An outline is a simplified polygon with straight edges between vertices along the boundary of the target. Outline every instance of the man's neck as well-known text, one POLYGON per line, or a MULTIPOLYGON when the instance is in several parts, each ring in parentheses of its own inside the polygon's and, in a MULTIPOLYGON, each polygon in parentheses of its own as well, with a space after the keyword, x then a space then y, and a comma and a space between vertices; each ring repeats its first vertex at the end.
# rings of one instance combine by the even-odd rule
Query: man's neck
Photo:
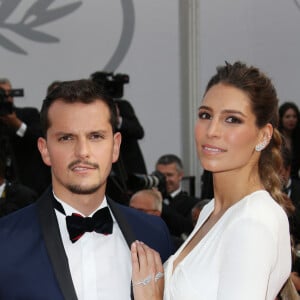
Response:
POLYGON ((99 192, 98 192, 91 194, 85 195, 79 194, 75 194, 70 192, 66 194, 58 193, 57 193, 54 188, 53 191, 56 197, 70 206, 85 216, 88 216, 98 208, 101 204, 104 198, 104 194, 99 192))

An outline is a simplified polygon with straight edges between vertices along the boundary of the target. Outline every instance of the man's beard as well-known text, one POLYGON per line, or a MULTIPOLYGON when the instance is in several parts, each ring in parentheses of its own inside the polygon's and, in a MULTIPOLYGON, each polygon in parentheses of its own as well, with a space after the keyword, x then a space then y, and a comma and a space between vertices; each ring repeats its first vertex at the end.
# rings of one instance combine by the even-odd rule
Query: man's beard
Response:
POLYGON ((92 194, 96 192, 101 186, 100 182, 99 184, 94 185, 89 187, 83 187, 79 185, 67 185, 68 190, 75 194, 86 195, 92 194))
MULTIPOLYGON (((87 195, 92 194, 98 190, 101 186, 101 183, 99 183, 89 187, 82 187, 81 185, 75 184, 76 185, 71 184, 67 184, 67 186, 68 190, 75 194, 87 195)), ((79 159, 70 163, 68 167, 71 171, 72 169, 72 168, 78 164, 82 163, 91 167, 99 169, 99 165, 95 163, 92 163, 88 161, 83 161, 79 159)))

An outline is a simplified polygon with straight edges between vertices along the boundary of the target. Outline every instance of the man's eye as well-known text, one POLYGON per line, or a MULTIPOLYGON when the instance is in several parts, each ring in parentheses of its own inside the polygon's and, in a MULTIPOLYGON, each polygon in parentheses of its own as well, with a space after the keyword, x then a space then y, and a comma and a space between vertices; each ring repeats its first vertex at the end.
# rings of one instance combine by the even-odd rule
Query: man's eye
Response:
POLYGON ((97 134, 92 134, 90 135, 90 139, 95 140, 103 139, 105 137, 103 135, 96 133, 97 134))
POLYGON ((59 141, 67 141, 72 140, 72 136, 68 135, 64 136, 59 137, 59 141))

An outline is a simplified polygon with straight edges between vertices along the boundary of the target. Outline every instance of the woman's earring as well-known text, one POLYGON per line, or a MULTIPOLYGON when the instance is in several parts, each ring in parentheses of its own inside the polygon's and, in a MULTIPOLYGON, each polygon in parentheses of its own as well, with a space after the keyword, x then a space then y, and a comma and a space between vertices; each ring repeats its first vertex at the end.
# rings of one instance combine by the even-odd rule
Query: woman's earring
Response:
POLYGON ((267 144, 267 140, 266 137, 263 141, 255 146, 255 150, 258 152, 262 151, 266 146, 267 144))

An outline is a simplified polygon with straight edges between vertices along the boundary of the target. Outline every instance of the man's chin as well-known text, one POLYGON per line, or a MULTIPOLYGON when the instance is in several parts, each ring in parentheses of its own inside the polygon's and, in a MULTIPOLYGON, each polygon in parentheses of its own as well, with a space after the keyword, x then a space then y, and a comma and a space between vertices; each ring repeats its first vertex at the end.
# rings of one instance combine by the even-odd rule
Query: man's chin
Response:
POLYGON ((102 185, 99 184, 91 186, 73 185, 69 185, 67 186, 68 190, 72 192, 73 194, 84 195, 89 195, 94 193, 98 191, 101 186, 102 185))

